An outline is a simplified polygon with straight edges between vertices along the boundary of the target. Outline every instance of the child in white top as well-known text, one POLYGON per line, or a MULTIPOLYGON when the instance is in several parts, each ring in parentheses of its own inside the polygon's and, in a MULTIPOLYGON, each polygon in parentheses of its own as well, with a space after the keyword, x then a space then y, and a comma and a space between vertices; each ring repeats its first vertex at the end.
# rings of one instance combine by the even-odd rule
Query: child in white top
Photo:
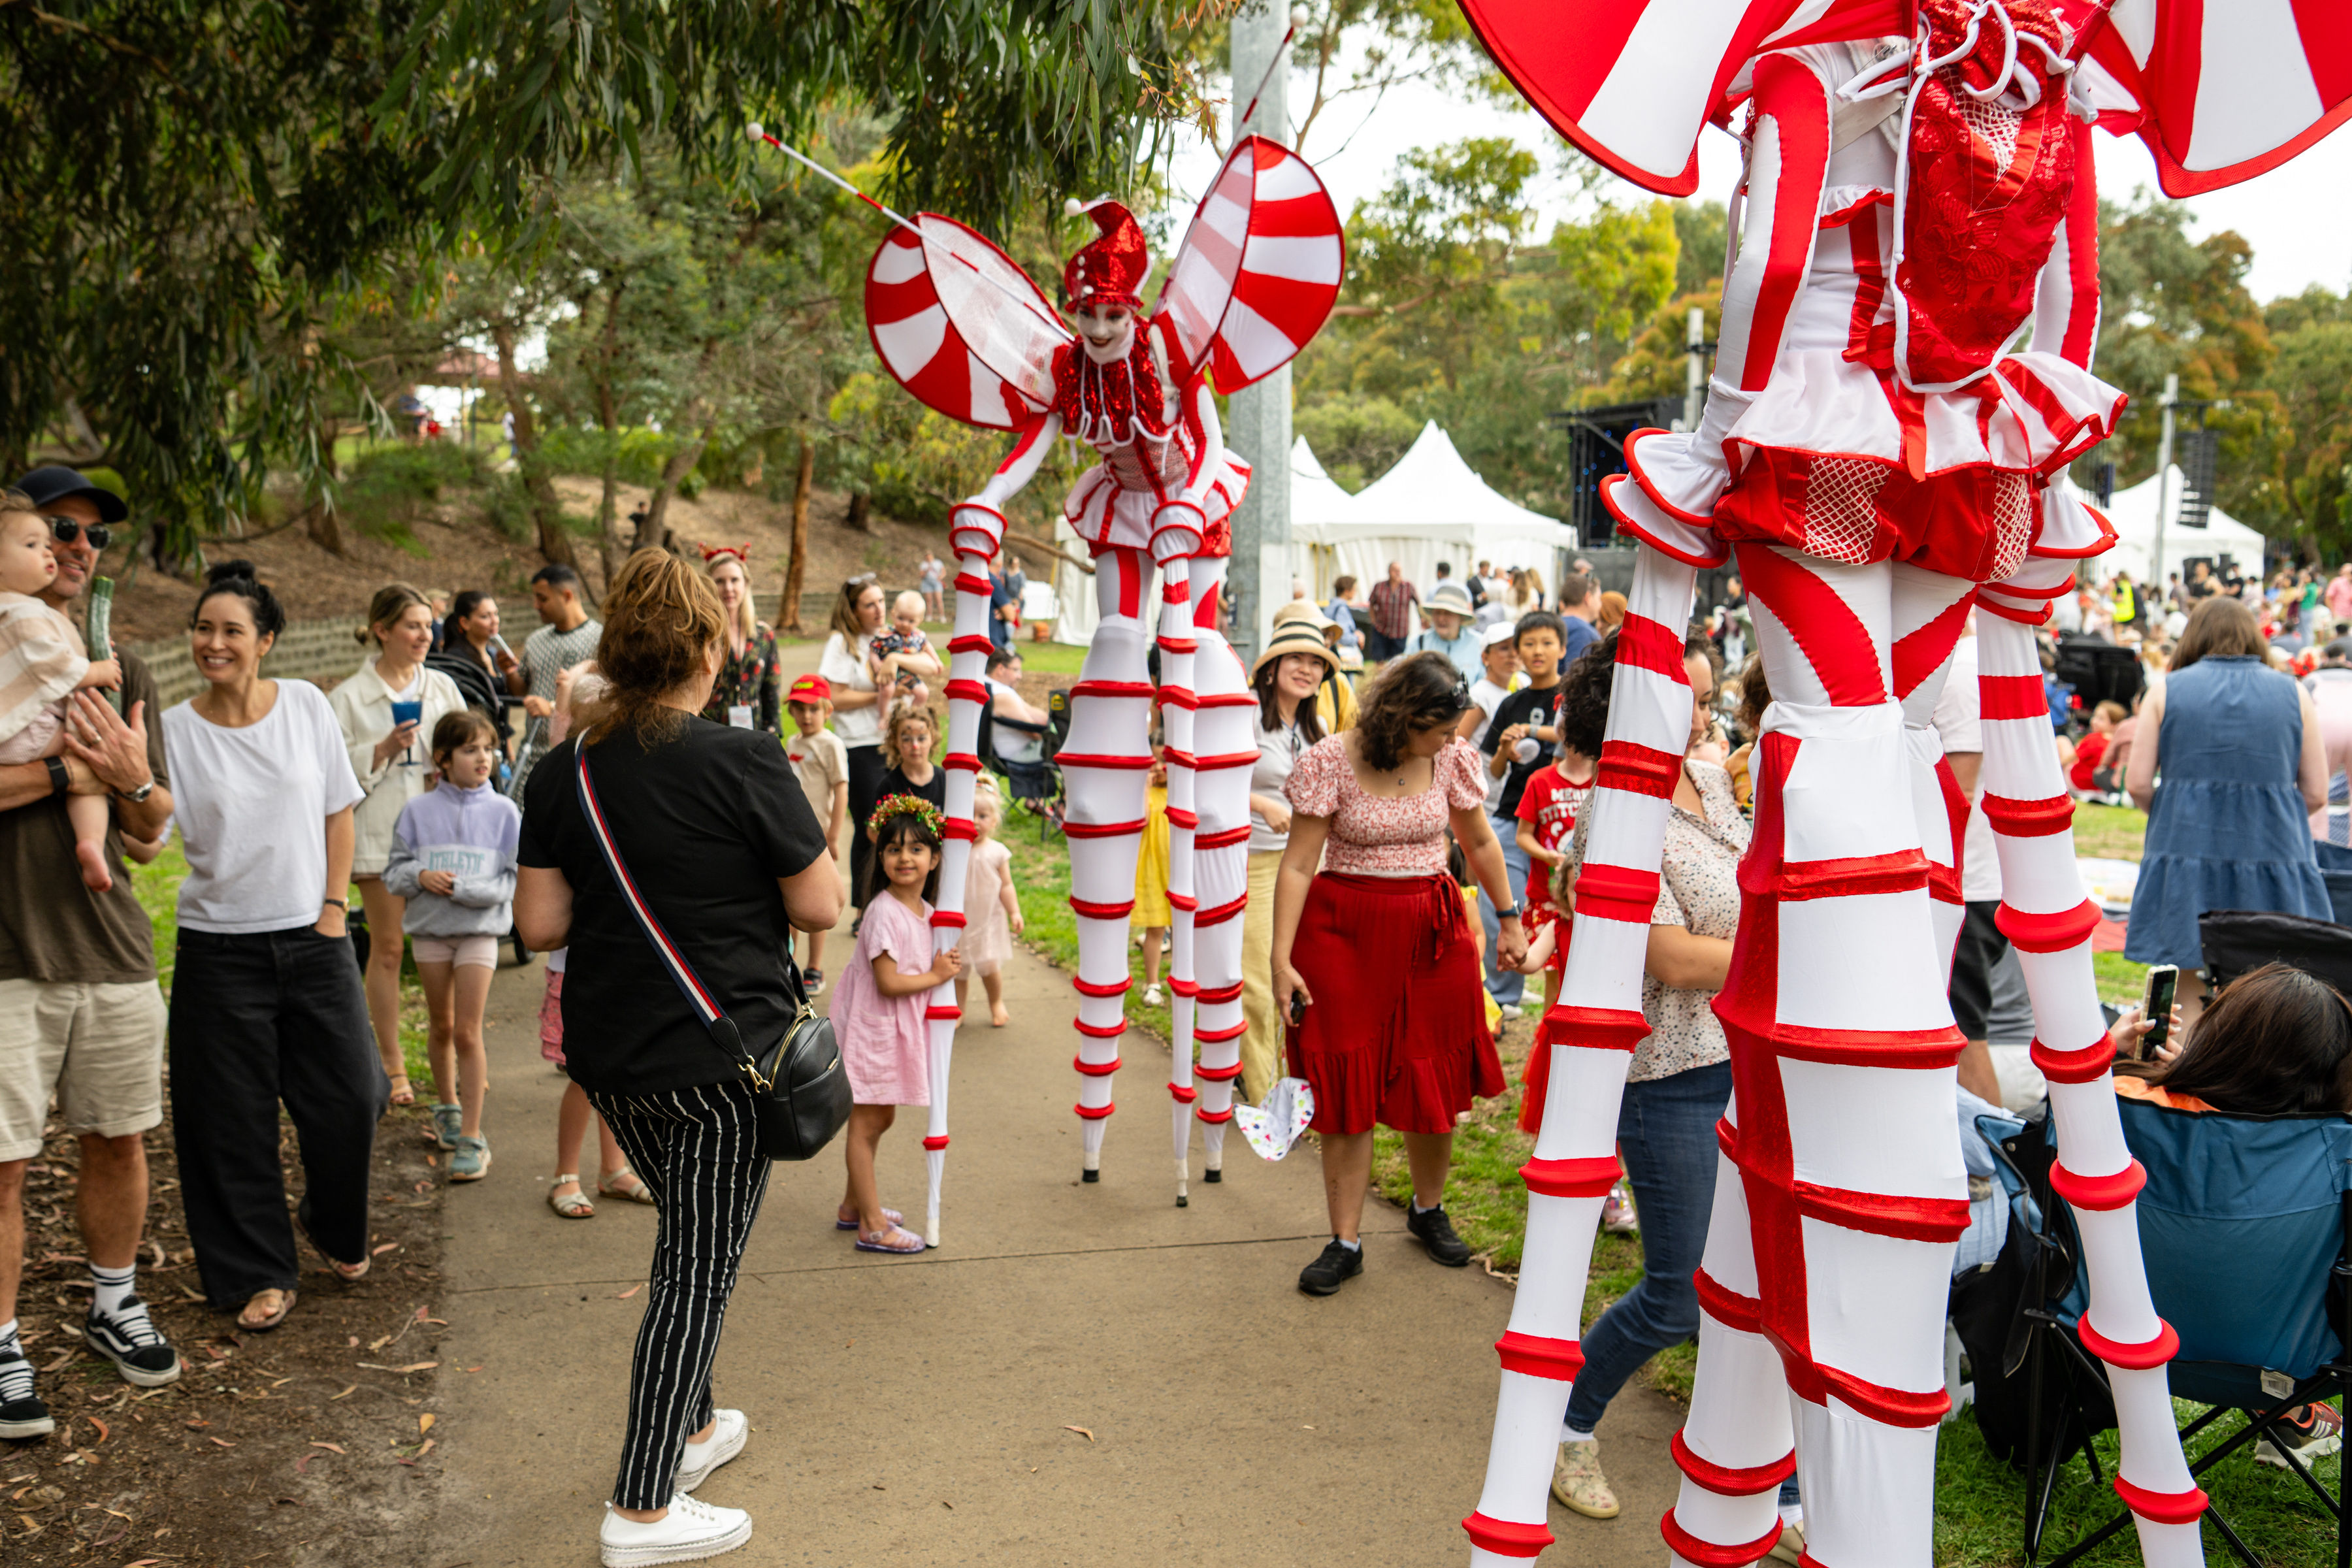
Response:
MULTIPOLYGON (((901 677, 897 656, 903 653, 928 653, 931 647, 920 626, 925 604, 921 594, 910 590, 900 593, 893 603, 890 626, 869 643, 867 668, 877 689, 888 690, 901 677)), ((915 677, 905 677, 911 683, 915 677)))
MULTIPOLYGON (((64 721, 72 692, 119 688, 121 666, 113 659, 92 661, 84 657, 82 637, 65 616, 38 598, 58 574, 47 520, 31 511, 0 510, 0 764, 17 764, 64 755, 64 721)), ((103 849, 111 810, 105 795, 68 795, 66 807, 82 880, 93 891, 107 891, 112 885, 103 849)))

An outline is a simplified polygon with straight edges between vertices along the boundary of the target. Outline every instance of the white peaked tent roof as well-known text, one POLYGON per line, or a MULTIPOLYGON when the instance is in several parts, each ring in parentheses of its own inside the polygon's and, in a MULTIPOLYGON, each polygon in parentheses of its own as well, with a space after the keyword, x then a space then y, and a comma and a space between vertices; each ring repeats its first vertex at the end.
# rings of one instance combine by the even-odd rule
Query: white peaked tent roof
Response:
POLYGON ((1302 435, 1295 439, 1290 457, 1290 499, 1291 522, 1294 529, 1354 521, 1357 500, 1329 477, 1302 435))
MULTIPOLYGON (((2183 489, 2182 470, 2175 464, 2170 472, 2163 549, 2165 573, 2178 571, 2179 562, 2191 557, 2231 555, 2243 567, 2261 567, 2266 536, 2229 516, 2218 507, 2210 509, 2207 528, 2182 527, 2178 521, 2183 489)), ((2116 545, 2097 563, 2099 573, 2129 572, 2136 581, 2147 581, 2150 574, 2158 498, 2158 477, 2155 476, 2115 494, 2105 511, 2118 534, 2116 545)))
POLYGON ((1495 491, 1467 465, 1447 436, 1433 421, 1428 423, 1407 453, 1385 474, 1351 498, 1346 522, 1324 527, 1319 542, 1377 535, 1416 534, 1484 544, 1507 539, 1524 540, 1567 550, 1577 547, 1573 531, 1557 521, 1521 507, 1495 491))

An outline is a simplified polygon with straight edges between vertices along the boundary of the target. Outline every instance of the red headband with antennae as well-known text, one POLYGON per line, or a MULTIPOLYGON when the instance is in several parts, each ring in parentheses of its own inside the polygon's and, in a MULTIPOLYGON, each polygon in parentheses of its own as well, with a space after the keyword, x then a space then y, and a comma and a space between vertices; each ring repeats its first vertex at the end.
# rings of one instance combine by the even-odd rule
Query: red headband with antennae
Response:
POLYGON ((738 545, 704 546, 700 551, 707 566, 721 557, 734 558, 740 564, 748 565, 749 552, 752 546, 750 542, 738 545))

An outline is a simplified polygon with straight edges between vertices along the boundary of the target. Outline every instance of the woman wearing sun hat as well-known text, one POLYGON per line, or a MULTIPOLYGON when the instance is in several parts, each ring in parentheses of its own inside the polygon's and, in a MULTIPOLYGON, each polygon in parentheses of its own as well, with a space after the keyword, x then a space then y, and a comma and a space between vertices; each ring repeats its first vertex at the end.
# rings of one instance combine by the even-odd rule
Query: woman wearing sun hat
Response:
POLYGON ((1258 700, 1257 754, 1250 783, 1251 832, 1248 847, 1248 900, 1244 911, 1242 998, 1246 1030, 1242 1039, 1243 1090, 1247 1100, 1259 1102, 1280 1073, 1282 1033, 1271 993, 1271 958, 1276 876, 1287 844, 1291 810, 1284 790, 1297 757, 1337 728, 1322 707, 1334 687, 1346 695, 1348 721, 1354 721, 1354 698, 1319 627, 1334 626, 1310 604, 1287 605, 1276 616, 1273 634, 1252 667, 1251 689, 1258 700))
MULTIPOLYGON (((1336 733, 1354 726, 1357 705, 1353 674, 1348 661, 1348 651, 1340 641, 1341 626, 1308 601, 1292 601, 1276 613, 1272 625, 1276 635, 1291 625, 1314 627, 1332 658, 1320 675, 1316 706, 1324 734, 1336 733)), ((1353 670, 1360 671, 1362 662, 1358 658, 1353 670)))

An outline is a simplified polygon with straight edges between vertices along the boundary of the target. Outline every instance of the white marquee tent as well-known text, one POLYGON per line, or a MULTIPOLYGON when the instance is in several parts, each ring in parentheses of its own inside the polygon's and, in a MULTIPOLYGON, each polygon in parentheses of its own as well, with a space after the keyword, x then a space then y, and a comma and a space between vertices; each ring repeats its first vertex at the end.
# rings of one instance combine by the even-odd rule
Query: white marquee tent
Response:
MULTIPOLYGON (((1317 520, 1294 501, 1293 538, 1312 562, 1311 574, 1301 561, 1299 575, 1308 576, 1318 598, 1326 598, 1336 576, 1351 574, 1366 586, 1384 575, 1389 562, 1401 563, 1406 577, 1425 594, 1435 581, 1434 566, 1441 560, 1450 563, 1455 582, 1465 579, 1481 558, 1501 568, 1531 565, 1554 584, 1578 542, 1572 528, 1512 502, 1493 489, 1467 465, 1447 436, 1431 421, 1403 457, 1385 474, 1346 501, 1339 515, 1317 520)), ((1294 494, 1304 471, 1337 492, 1301 439, 1293 452, 1294 494)))
MULTIPOLYGON (((2184 528, 2177 522, 2184 486, 2179 467, 2171 468, 2163 543, 2164 573, 2179 572, 2180 563, 2189 558, 2232 556, 2242 569, 2253 570, 2262 566, 2266 537, 2213 507, 2207 528, 2184 528)), ((2137 582, 2148 581, 2154 547, 2159 484, 2153 477, 2116 493, 2105 512, 2117 531, 2118 541, 2112 550, 2095 563, 2095 571, 2101 575, 2127 571, 2137 582)))

